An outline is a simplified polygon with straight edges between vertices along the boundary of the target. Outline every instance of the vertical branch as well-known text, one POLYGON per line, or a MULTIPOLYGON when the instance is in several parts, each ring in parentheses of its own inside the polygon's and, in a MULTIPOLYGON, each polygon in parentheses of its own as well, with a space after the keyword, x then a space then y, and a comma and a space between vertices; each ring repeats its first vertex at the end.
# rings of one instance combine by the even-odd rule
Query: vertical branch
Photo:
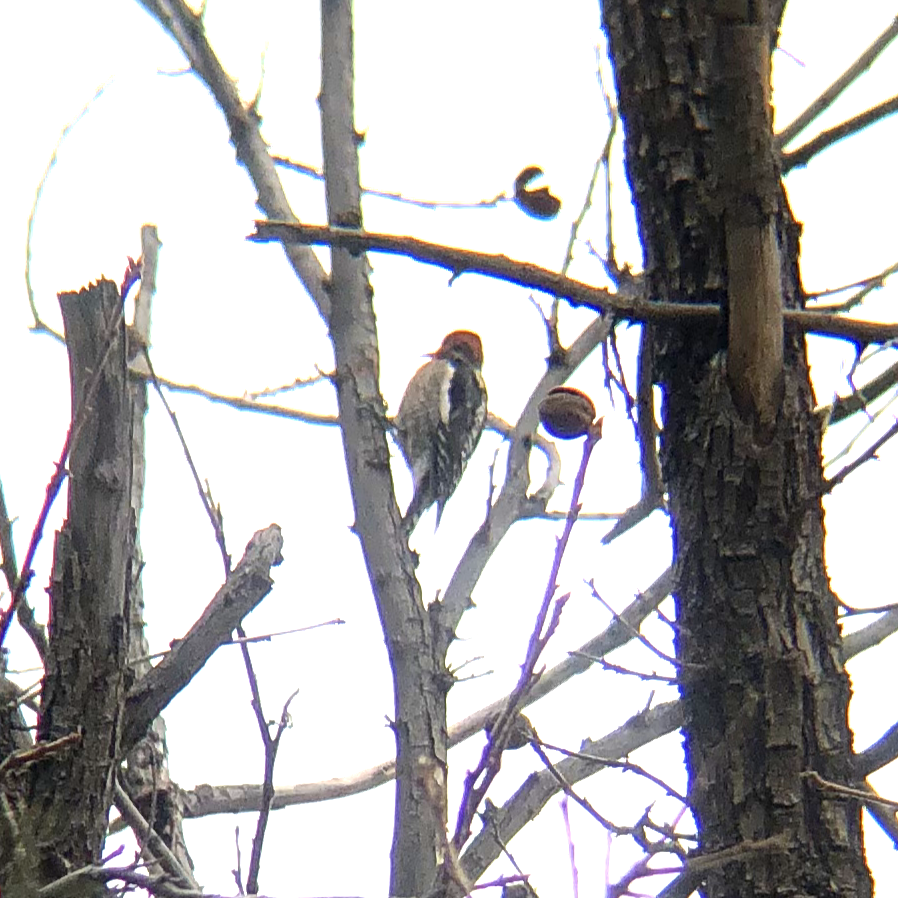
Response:
POLYGON ((503 709, 489 725, 490 737, 477 767, 466 775, 464 793, 453 840, 454 849, 460 851, 469 837, 475 815, 499 771, 503 752, 508 746, 514 720, 524 704, 527 694, 539 679, 536 666, 549 640, 556 630, 562 610, 569 597, 569 593, 557 599, 558 581, 562 561, 581 508, 580 499, 590 458, 602 434, 602 418, 588 428, 579 468, 575 478, 570 507, 561 536, 557 540, 547 584, 528 645, 520 676, 503 709), (550 620, 553 599, 555 601, 550 620))
POLYGON ((252 843, 251 858, 246 887, 247 894, 255 896, 258 892, 258 878, 261 865, 262 846, 271 810, 274 793, 273 777, 275 763, 282 735, 290 724, 289 707, 300 690, 295 690, 286 701, 274 737, 266 730, 264 736, 265 752, 264 775, 260 811, 255 836, 252 843))
MULTIPOLYGON (((171 782, 168 771, 165 722, 160 715, 153 721, 146 734, 128 754, 125 765, 119 774, 126 798, 117 795, 116 802, 122 815, 126 800, 132 801, 152 830, 176 859, 188 886, 199 888, 192 876, 192 865, 186 846, 183 830, 183 813, 177 788, 171 782)), ((148 402, 146 378, 131 377, 129 384, 132 406, 132 477, 130 498, 135 531, 131 589, 129 666, 136 682, 151 669, 149 644, 145 636, 145 610, 141 576, 143 561, 139 537, 139 523, 143 503, 146 467, 146 436, 145 419, 148 402)), ((152 304, 155 288, 157 260, 160 244, 155 226, 145 224, 141 230, 140 287, 135 299, 134 320, 129 332, 129 365, 146 364, 143 349, 149 348, 152 304)), ((153 862, 158 852, 153 847, 154 841, 149 834, 137 833, 138 841, 147 840, 146 853, 149 873, 160 873, 165 868, 153 862)))
POLYGON ((131 401, 127 380, 125 334, 118 289, 105 279, 85 290, 59 295, 70 361, 73 422, 67 519, 56 540, 51 585, 50 639, 38 734, 40 742, 80 733, 81 744, 68 753, 36 763, 30 777, 33 797, 23 825, 39 847, 42 879, 63 875, 68 865, 92 864, 99 860, 112 794, 124 702, 129 636, 130 590, 133 579, 134 520, 131 507, 131 401))
POLYGON ((770 108, 770 37, 762 16, 762 22, 717 21, 716 88, 712 105, 717 127, 718 166, 724 215, 728 285, 728 376, 736 405, 743 415, 752 415, 765 430, 774 422, 782 400, 783 358, 783 311, 780 252, 776 228, 781 192, 773 139, 770 108))
MULTIPOLYGON (((385 431, 385 409, 378 382, 378 347, 366 256, 335 247, 332 251, 330 326, 336 365, 335 379, 345 458, 356 518, 354 528, 360 539, 390 659, 394 690, 397 779, 390 890, 392 896, 424 895, 432 888, 439 861, 445 852, 446 693, 450 681, 442 653, 435 647, 430 615, 423 603, 411 553, 400 531, 400 515, 394 496, 385 431)), ((353 121, 353 38, 350 0, 322 0, 322 87, 320 95, 326 196, 329 224, 359 228, 361 215, 357 149, 361 140, 353 121)))

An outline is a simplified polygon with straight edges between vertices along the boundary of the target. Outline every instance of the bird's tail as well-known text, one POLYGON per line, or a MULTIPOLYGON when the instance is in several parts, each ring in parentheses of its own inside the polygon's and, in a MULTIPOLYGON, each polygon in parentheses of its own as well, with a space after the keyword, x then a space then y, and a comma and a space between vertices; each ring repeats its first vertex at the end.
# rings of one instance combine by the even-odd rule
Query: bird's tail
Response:
POLYGON ((402 527, 407 539, 411 535, 421 517, 428 507, 423 501, 420 493, 416 491, 402 521, 402 527))

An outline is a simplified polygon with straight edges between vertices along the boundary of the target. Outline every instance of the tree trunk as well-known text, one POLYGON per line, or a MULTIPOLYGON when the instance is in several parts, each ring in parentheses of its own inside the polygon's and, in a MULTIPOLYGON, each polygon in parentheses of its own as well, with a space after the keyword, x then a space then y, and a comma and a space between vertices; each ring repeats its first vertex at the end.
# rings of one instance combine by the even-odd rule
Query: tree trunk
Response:
POLYGON ((105 280, 82 291, 59 295, 70 359, 72 407, 67 518, 56 539, 51 586, 50 637, 37 740, 44 743, 77 733, 80 739, 30 766, 29 795, 20 820, 22 845, 35 848, 38 882, 47 883, 76 867, 99 861, 112 799, 126 686, 129 593, 135 574, 133 570, 134 522, 131 512, 131 404, 127 378, 125 334, 118 291, 114 283, 105 280))
POLYGON ((799 307, 798 231, 780 183, 767 103, 770 52, 775 40, 780 5, 755 20, 724 19, 697 0, 658 4, 645 0, 606 0, 603 10, 626 135, 626 167, 638 217, 649 297, 670 301, 721 303, 720 327, 702 330, 673 327, 655 330, 656 377, 664 392, 663 472, 669 493, 676 565, 677 640, 690 797, 703 853, 741 846, 746 854, 707 873, 704 888, 707 896, 870 896, 872 883, 865 867, 858 804, 822 793, 806 775, 810 770, 836 782, 850 782, 851 735, 846 721, 850 689, 841 658, 836 608, 824 564, 820 440, 802 337, 783 333, 777 307, 799 307), (764 53, 764 71, 750 57, 754 47, 764 53), (742 107, 757 129, 743 128, 742 107))

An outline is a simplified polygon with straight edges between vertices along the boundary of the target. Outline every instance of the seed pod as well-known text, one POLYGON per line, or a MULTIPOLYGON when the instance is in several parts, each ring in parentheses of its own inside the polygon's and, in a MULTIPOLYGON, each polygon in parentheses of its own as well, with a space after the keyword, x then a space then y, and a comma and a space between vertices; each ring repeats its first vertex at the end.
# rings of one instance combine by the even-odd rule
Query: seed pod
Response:
POLYGON ((591 399, 581 391, 569 387, 559 386, 552 389, 539 406, 540 421, 545 429, 551 436, 561 439, 576 439, 586 434, 595 417, 596 409, 591 399))

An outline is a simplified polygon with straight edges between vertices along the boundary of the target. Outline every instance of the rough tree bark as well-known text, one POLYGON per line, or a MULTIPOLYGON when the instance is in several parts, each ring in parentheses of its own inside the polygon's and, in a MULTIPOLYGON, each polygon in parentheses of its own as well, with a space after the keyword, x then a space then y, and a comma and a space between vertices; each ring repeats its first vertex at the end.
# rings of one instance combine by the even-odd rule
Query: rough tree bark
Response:
POLYGON ((781 307, 796 308, 803 302, 798 270, 798 232, 781 185, 767 107, 769 64, 782 6, 726 4, 726 14, 702 0, 605 0, 603 10, 626 135, 626 166, 638 217, 649 295, 662 301, 717 302, 730 313, 720 329, 666 327, 655 331, 656 375, 664 394, 663 472, 669 492, 676 564, 677 644, 685 718, 685 746, 692 804, 703 852, 771 840, 768 850, 752 852, 709 873, 703 887, 707 896, 869 896, 872 886, 864 862, 858 805, 822 794, 804 774, 812 770, 831 780, 850 783, 851 735, 847 725, 849 686, 840 651, 836 609, 824 564, 820 442, 802 337, 782 334, 781 307))
POLYGON ((39 882, 48 882, 75 867, 96 861, 104 840, 112 795, 126 689, 130 588, 133 581, 134 520, 131 511, 131 398, 128 386, 125 331, 117 285, 105 280, 79 292, 59 295, 70 359, 72 419, 67 519, 56 540, 51 581, 50 638, 38 731, 39 743, 80 733, 79 743, 31 766, 27 813, 20 816, 23 844, 35 847, 39 882))
MULTIPOLYGON (((134 416, 144 410, 128 380, 127 339, 118 287, 103 280, 79 292, 60 294, 71 373, 72 422, 67 440, 69 486, 66 520, 56 539, 50 586, 50 621, 36 742, 32 745, 17 709, 18 691, 0 675, 0 890, 5 898, 34 898, 40 888, 72 872, 65 894, 103 894, 88 874, 100 860, 121 761, 149 731, 161 711, 229 637, 233 629, 271 590, 270 568, 281 560, 282 537, 276 524, 254 534, 243 557, 194 626, 155 667, 139 671, 130 653, 133 631, 143 621, 132 614, 138 577, 135 501, 143 468, 135 465, 134 416)), ((181 839, 169 844, 182 861, 149 839, 148 862, 175 880, 194 887, 181 839)), ((161 802, 150 801, 151 818, 163 837, 177 836, 161 802)), ((130 806, 125 817, 144 843, 148 825, 121 790, 115 800, 130 806)))

